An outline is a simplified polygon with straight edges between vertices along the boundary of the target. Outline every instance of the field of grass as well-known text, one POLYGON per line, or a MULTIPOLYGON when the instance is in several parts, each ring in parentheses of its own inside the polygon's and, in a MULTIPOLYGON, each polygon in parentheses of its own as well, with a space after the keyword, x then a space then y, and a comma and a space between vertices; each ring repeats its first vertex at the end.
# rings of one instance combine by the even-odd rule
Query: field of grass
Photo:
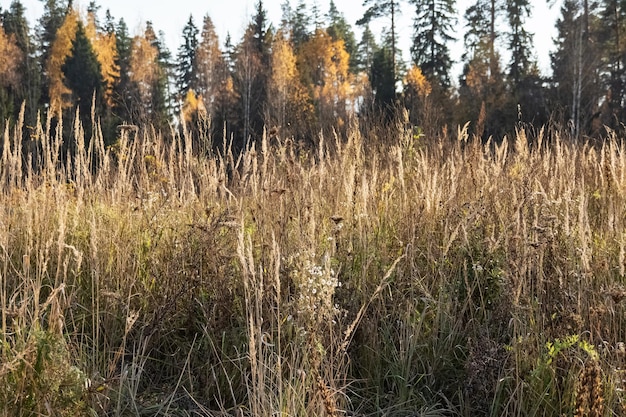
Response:
POLYGON ((383 131, 353 124, 345 137, 320 137, 314 149, 305 149, 289 138, 266 138, 239 156, 230 151, 200 152, 207 137, 186 132, 170 142, 149 129, 123 130, 117 144, 106 149, 99 134, 86 139, 79 125, 74 128, 75 154, 68 159, 61 138, 45 123, 29 138, 22 138, 20 123, 4 132, 0 166, 0 326, 0 408, 2 416, 559 416, 613 416, 626 414, 626 147, 620 138, 610 137, 601 145, 574 145, 558 132, 519 130, 516 137, 485 145, 461 131, 440 140, 417 137, 402 122, 383 131))

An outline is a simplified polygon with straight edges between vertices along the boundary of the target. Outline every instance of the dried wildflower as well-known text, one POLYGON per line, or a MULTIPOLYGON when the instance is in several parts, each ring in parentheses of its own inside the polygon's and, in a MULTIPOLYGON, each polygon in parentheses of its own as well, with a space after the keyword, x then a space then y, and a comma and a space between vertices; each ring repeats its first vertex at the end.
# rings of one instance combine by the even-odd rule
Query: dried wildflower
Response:
POLYGON ((597 360, 592 359, 586 363, 579 377, 579 386, 576 400, 575 417, 601 417, 603 413, 604 400, 602 382, 602 371, 597 360))
POLYGON ((335 417, 339 415, 339 411, 336 406, 333 392, 331 390, 326 384, 322 378, 318 376, 318 390, 322 398, 324 406, 325 411, 328 416, 335 417))
POLYGON ((313 254, 309 254, 308 259, 296 261, 291 274, 292 279, 298 290, 298 296, 296 300, 298 321, 303 328, 309 329, 316 326, 322 322, 332 322, 333 318, 337 315, 339 311, 334 302, 335 290, 341 286, 338 280, 337 275, 334 269, 330 267, 330 260, 326 258, 320 263, 318 263, 310 260, 315 258, 313 254))
POLYGON ((625 297, 626 299, 626 289, 625 289, 620 286, 621 287, 616 287, 612 288, 608 291, 608 295, 612 298, 615 304, 619 304, 625 297))

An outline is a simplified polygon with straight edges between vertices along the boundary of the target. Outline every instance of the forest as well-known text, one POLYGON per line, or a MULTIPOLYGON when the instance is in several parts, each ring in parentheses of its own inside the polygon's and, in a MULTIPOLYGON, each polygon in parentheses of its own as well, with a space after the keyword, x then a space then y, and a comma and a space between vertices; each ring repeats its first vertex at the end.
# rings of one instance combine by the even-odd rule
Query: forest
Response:
POLYGON ((45 1, 44 13, 34 26, 29 26, 22 3, 14 0, 7 10, 1 10, 0 47, 4 61, 0 69, 0 123, 16 121, 23 102, 25 106, 25 126, 34 126, 38 116, 74 119, 76 107, 81 107, 82 122, 89 127, 92 107, 111 145, 116 139, 115 127, 122 123, 151 127, 167 132, 172 123, 204 121, 210 123, 213 137, 232 139, 240 149, 261 136, 263 129, 280 128, 284 137, 293 136, 306 143, 315 142, 315 134, 345 128, 353 115, 374 120, 389 120, 407 110, 409 123, 430 136, 470 121, 470 133, 485 139, 513 133, 518 124, 551 125, 567 130, 573 138, 602 138, 608 129, 621 130, 624 113, 626 42, 621 41, 625 9, 618 1, 563 1, 549 77, 541 75, 533 54, 532 35, 524 28, 532 10, 530 0, 478 0, 464 11, 464 21, 458 23, 454 0, 365 1, 366 11, 357 23, 361 39, 332 0, 327 11, 302 1, 293 5, 285 0, 281 22, 269 22, 261 0, 241 39, 218 39, 210 16, 190 17, 181 34, 182 42, 176 51, 167 50, 163 34, 148 21, 141 33, 131 35, 123 18, 118 20, 94 1, 84 10, 76 10, 71 1, 45 1), (400 13, 413 15, 411 62, 399 60, 397 19, 400 13), (454 81, 449 46, 456 36, 462 36, 464 48, 462 75, 454 81), (374 20, 385 26, 378 40, 369 27, 374 20), (502 62, 500 48, 506 49, 508 62, 502 62), (463 31, 453 29, 463 23, 463 31))
POLYGON ((14 0, 0 17, 0 417, 62 416, 296 417, 609 417, 626 415, 626 163, 624 118, 626 2, 614 0, 563 0, 550 77, 539 73, 526 23, 531 11, 529 0, 478 0, 465 11, 466 26, 459 32, 454 0, 364 0, 364 15, 352 27, 332 0, 327 10, 284 1, 281 22, 270 22, 260 0, 241 39, 218 39, 209 15, 198 26, 191 15, 176 51, 167 50, 164 34, 149 22, 136 34, 94 1, 83 11, 70 1, 44 0, 44 13, 31 28, 21 1, 14 0), (399 60, 397 15, 413 14, 412 62, 399 60), (458 80, 452 76, 449 44, 460 32, 464 34, 463 71, 458 80), (371 29, 375 22, 387 25, 380 38, 371 29))

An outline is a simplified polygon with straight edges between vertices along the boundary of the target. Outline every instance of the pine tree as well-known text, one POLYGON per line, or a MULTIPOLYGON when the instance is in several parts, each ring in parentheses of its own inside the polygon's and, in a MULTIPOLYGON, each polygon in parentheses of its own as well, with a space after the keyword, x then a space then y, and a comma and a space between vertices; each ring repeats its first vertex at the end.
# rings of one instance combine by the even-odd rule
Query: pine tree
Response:
POLYGON ((367 8, 362 18, 355 23, 358 25, 365 25, 371 22, 373 19, 383 17, 389 17, 390 21, 390 38, 391 42, 390 49, 392 54, 394 86, 398 78, 397 39, 397 28, 396 21, 401 12, 400 4, 400 0, 385 0, 381 1, 377 0, 364 0, 363 6, 367 8))
POLYGON ((414 40, 411 50, 414 64, 418 65, 429 80, 442 86, 445 91, 451 86, 450 73, 452 64, 448 44, 455 39, 452 35, 453 27, 456 21, 455 15, 454 0, 413 0, 416 10, 414 21, 414 40))

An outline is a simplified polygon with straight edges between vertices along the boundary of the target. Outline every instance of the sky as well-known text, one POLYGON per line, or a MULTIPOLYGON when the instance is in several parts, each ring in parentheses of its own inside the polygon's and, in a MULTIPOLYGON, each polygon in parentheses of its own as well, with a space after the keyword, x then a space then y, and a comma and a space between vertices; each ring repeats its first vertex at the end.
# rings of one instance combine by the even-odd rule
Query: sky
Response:
MULTIPOLYGON (((164 32, 166 42, 174 56, 182 39, 182 30, 191 14, 197 27, 201 28, 203 17, 208 14, 212 19, 221 42, 225 39, 227 33, 230 33, 234 43, 238 42, 245 28, 255 11, 256 0, 102 0, 98 0, 102 16, 108 8, 116 20, 123 17, 129 27, 131 34, 139 33, 146 21, 151 20, 156 30, 164 32)), ((561 1, 557 0, 552 7, 548 7, 546 0, 531 0, 533 17, 528 23, 528 30, 534 34, 535 55, 543 74, 548 75, 550 71, 549 53, 553 48, 553 40, 556 35, 555 22, 558 17, 561 1)), ((413 6, 403 1, 402 15, 398 23, 399 45, 403 51, 403 59, 408 62, 410 58, 410 42, 412 34, 412 19, 414 12, 413 6)), ((453 70, 455 79, 461 69, 462 41, 465 23, 462 16, 473 0, 456 0, 459 13, 454 35, 459 40, 451 48, 452 59, 457 62, 453 70)), ((336 6, 353 26, 359 40, 361 31, 354 24, 364 13, 363 0, 335 0, 336 6)), ((43 2, 39 0, 21 0, 27 10, 26 17, 32 27, 43 11, 43 2)), ((270 21, 276 25, 281 21, 281 0, 263 0, 270 21)), ((324 13, 328 10, 329 0, 308 0, 309 5, 316 1, 320 10, 324 13)), ((379 18, 373 26, 375 31, 390 25, 389 19, 379 18)), ((86 9, 89 0, 79 0, 74 2, 81 8, 86 9)), ((4 9, 9 7, 11 0, 0 0, 0 5, 4 9)), ((299 0, 290 0, 294 8, 299 0)))

